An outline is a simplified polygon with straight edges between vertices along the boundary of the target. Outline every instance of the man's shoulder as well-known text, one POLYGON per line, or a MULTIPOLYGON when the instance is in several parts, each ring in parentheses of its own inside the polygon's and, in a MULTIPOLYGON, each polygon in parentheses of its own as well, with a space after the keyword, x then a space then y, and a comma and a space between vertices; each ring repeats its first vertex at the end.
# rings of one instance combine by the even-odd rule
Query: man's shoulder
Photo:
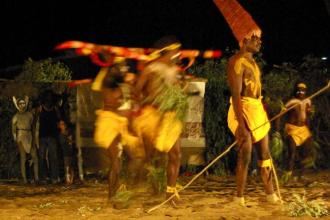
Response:
POLYGON ((306 98, 305 100, 304 98, 305 104, 311 104, 312 102, 313 101, 309 98, 306 98))
POLYGON ((228 74, 234 74, 232 73, 239 74, 240 74, 243 68, 244 69, 246 67, 250 67, 248 66, 250 65, 246 64, 246 58, 240 54, 235 54, 229 58, 228 65, 228 74))
POLYGON ((235 68, 236 72, 237 71, 242 68, 242 66, 250 67, 248 66, 250 66, 248 62, 245 57, 240 54, 236 54, 234 55, 229 58, 228 65, 229 68, 235 68))
POLYGON ((237 62, 242 60, 243 59, 244 59, 242 55, 240 54, 236 54, 232 55, 229 59, 229 63, 235 64, 237 62))
POLYGON ((164 76, 164 73, 166 73, 168 69, 168 66, 160 62, 153 62, 146 66, 146 67, 143 71, 141 75, 141 78, 149 79, 151 80, 159 78, 164 76))
POLYGON ((300 100, 295 97, 293 97, 287 101, 286 104, 287 105, 292 105, 296 104, 301 103, 301 100, 300 100))
POLYGON ((146 66, 145 70, 148 72, 156 72, 161 71, 167 68, 168 68, 168 66, 161 62, 160 62, 154 61, 156 62, 153 62, 146 66))
POLYGON ((157 63, 153 62, 151 63, 146 66, 145 67, 142 72, 140 77, 143 76, 141 77, 146 77, 153 74, 150 74, 158 70, 159 68, 157 63))

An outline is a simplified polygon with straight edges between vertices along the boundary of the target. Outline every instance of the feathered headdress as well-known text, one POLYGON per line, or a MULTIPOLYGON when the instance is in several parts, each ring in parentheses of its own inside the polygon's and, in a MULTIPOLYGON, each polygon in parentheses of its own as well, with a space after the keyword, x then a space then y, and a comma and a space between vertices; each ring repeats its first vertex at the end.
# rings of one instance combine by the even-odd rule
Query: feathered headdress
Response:
POLYGON ((253 35, 260 37, 262 32, 258 25, 256 23, 248 12, 235 0, 214 0, 214 2, 222 14, 225 18, 231 29, 235 37, 238 41, 240 46, 242 46, 242 41, 243 43, 244 38, 250 39, 253 35))

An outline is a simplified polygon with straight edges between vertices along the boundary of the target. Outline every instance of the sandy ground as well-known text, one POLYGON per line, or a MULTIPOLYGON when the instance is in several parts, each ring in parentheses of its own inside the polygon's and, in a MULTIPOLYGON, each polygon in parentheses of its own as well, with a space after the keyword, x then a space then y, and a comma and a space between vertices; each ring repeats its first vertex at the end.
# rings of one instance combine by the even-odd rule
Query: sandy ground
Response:
MULTIPOLYGON (((107 200, 107 187, 106 182, 99 182, 94 179, 90 179, 81 185, 74 185, 70 186, 60 185, 34 186, 30 185, 26 186, 12 183, 4 182, 0 183, 0 219, 112 219, 142 219, 146 220, 179 219, 186 219, 193 220, 201 219, 205 220, 244 219, 263 219, 267 220, 284 219, 295 219, 290 217, 285 209, 292 198, 292 193, 306 194, 308 199, 324 200, 329 209, 330 206, 330 171, 322 171, 324 172, 312 173, 307 176, 308 180, 303 182, 293 182, 281 188, 282 195, 285 202, 284 206, 267 204, 262 186, 258 181, 250 180, 246 191, 247 207, 240 207, 232 202, 232 198, 235 193, 235 185, 233 177, 215 177, 201 178, 189 188, 181 193, 181 198, 183 202, 181 208, 176 208, 166 205, 159 209, 149 214, 146 213, 147 210, 163 201, 164 196, 153 196, 148 191, 144 190, 136 191, 135 195, 129 208, 120 210, 114 209, 109 204, 107 200)), ((300 217, 297 219, 313 219, 310 217, 300 217)), ((182 183, 190 179, 188 178, 181 178, 182 183)), ((330 220, 330 216, 321 218, 330 220)))

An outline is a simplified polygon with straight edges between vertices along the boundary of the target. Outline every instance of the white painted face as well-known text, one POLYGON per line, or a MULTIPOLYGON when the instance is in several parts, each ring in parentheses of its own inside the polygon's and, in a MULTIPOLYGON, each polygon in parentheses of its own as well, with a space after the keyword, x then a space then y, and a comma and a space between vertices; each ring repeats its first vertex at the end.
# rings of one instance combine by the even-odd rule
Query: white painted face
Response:
POLYGON ((27 106, 25 101, 23 100, 19 100, 17 103, 18 109, 21 113, 22 112, 26 111, 27 106))

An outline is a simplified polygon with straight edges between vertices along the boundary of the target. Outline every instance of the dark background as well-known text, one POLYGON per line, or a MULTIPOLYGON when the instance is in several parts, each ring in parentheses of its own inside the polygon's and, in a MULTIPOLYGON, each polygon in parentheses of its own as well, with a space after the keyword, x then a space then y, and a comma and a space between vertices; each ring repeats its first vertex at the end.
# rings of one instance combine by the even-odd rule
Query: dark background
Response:
MULTIPOLYGON (((63 56, 63 53, 53 51, 54 46, 62 41, 72 40, 87 41, 102 44, 136 47, 150 47, 153 42, 164 35, 172 34, 182 41, 184 48, 207 49, 216 49, 237 48, 237 43, 224 19, 214 4, 211 0, 158 0, 148 1, 140 0, 76 1, 30 1, 2 0, 0 9, 2 44, 0 48, 0 68, 16 65, 20 65, 29 57, 36 60, 50 57, 63 56)), ((320 57, 329 56, 330 23, 326 3, 330 0, 240 0, 240 2, 251 14, 262 29, 264 46, 263 51, 264 57, 269 64, 277 64, 285 61, 298 62, 303 56, 311 53, 320 57)))

